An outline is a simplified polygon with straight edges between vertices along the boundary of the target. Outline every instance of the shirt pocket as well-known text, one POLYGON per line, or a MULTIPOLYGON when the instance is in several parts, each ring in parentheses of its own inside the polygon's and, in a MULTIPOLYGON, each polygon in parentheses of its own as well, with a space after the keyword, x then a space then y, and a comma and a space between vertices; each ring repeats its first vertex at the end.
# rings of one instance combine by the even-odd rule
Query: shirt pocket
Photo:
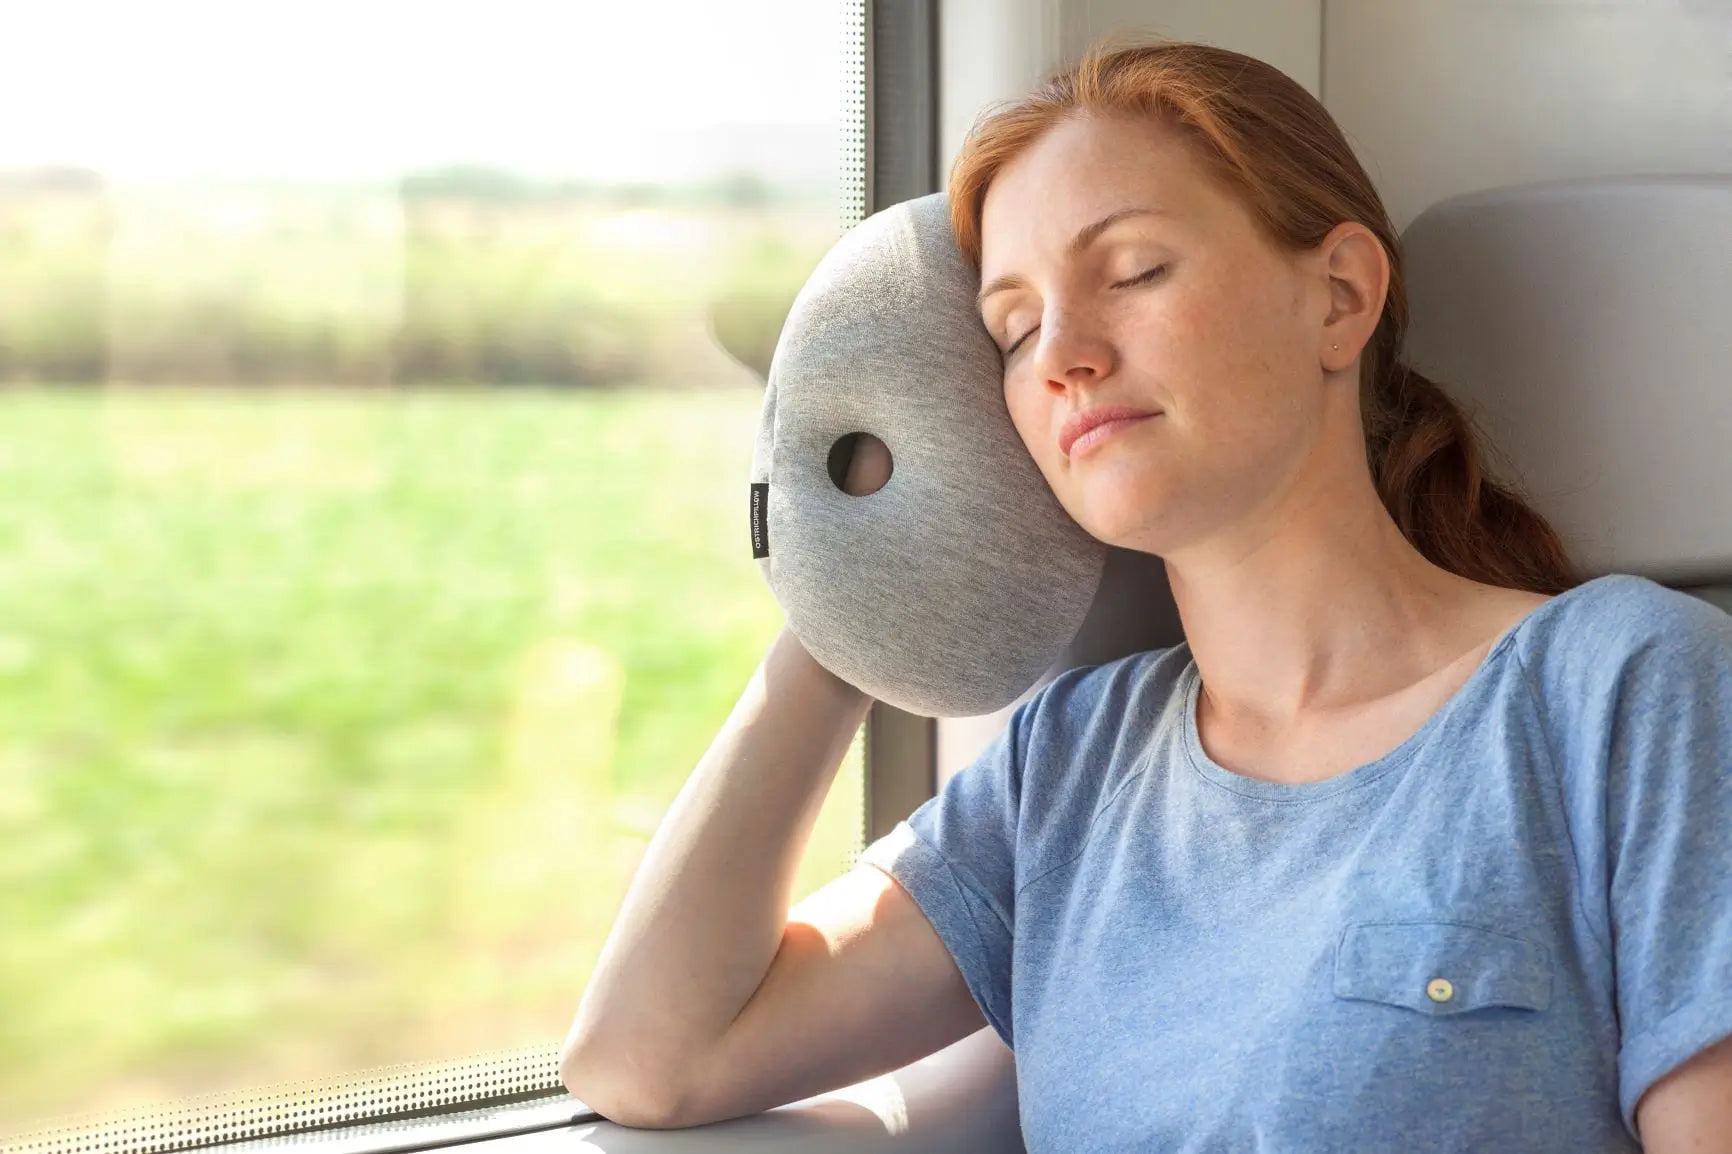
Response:
POLYGON ((1457 922, 1434 921, 1356 922, 1345 927, 1336 951, 1333 991, 1338 998, 1379 1002, 1441 1018, 1493 1007, 1543 1011, 1552 999, 1552 965, 1550 951, 1541 943, 1508 933, 1457 922))

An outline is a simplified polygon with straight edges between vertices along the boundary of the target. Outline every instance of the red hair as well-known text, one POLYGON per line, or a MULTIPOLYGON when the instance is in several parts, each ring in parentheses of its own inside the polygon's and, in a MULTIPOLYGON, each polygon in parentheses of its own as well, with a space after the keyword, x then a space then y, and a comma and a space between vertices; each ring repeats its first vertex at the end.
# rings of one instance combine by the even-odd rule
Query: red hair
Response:
POLYGON ((1315 248, 1340 221, 1359 221, 1377 236, 1389 258, 1390 278, 1382 316, 1360 359, 1360 403, 1368 462, 1380 499, 1407 540, 1432 563, 1475 582, 1542 593, 1559 593, 1583 580, 1550 525, 1514 492, 1485 475, 1481 443, 1469 419, 1439 386, 1400 362, 1398 354, 1409 317, 1398 238, 1376 190, 1327 110, 1303 87, 1271 65, 1240 53, 1204 45, 1163 41, 1113 48, 1110 40, 1092 47, 1079 63, 1055 73, 1033 93, 992 110, 974 125, 949 175, 949 201, 955 240, 979 270, 981 213, 988 188, 999 170, 1062 120, 1089 115, 1150 117, 1179 129, 1210 170, 1242 200, 1266 235, 1291 250, 1315 248))

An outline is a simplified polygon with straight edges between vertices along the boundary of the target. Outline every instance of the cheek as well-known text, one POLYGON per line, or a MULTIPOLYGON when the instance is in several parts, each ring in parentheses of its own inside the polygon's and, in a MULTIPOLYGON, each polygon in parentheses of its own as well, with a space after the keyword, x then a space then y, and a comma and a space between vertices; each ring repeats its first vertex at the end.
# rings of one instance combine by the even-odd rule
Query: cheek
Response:
POLYGON ((1049 436, 1045 425, 1051 413, 1040 404, 1038 395, 1031 384, 1019 373, 1005 379, 1003 386, 1004 400, 1013 425, 1029 453, 1044 470, 1048 464, 1042 455, 1042 440, 1049 436))
POLYGON ((1199 279, 1168 300, 1154 337, 1176 356, 1171 384, 1175 408, 1199 427, 1225 428, 1241 436, 1285 425, 1302 405, 1302 392, 1296 379, 1295 304, 1278 279, 1219 276, 1199 279))

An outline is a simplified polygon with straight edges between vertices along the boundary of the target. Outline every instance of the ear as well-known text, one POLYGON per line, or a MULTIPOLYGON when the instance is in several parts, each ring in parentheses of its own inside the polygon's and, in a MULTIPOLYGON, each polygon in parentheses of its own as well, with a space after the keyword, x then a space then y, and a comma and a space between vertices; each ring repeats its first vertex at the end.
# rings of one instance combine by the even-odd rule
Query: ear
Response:
POLYGON ((1323 239, 1316 251, 1318 266, 1328 282, 1329 311, 1319 332, 1319 356, 1325 371, 1338 372, 1352 367, 1380 321, 1389 282, 1390 268, 1388 257, 1376 235, 1359 222, 1341 222, 1323 239))

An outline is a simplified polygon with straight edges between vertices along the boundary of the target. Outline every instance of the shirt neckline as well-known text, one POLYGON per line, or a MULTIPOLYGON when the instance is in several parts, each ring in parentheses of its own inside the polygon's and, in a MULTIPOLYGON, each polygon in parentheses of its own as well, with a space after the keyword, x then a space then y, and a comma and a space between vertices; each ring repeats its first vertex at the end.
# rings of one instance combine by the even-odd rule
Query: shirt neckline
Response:
POLYGON ((1187 652, 1187 663, 1180 676, 1183 704, 1183 743, 1190 765, 1204 780, 1229 792, 1248 797, 1290 803, 1303 803, 1322 800, 1360 787, 1404 766, 1461 705, 1478 691, 1523 631, 1580 591, 1616 575, 1608 574, 1564 591, 1528 611, 1502 634, 1470 676, 1404 741, 1384 755, 1327 778, 1312 782, 1288 783, 1250 777, 1225 768, 1214 761, 1202 746, 1196 718, 1201 679, 1194 657, 1187 652))

